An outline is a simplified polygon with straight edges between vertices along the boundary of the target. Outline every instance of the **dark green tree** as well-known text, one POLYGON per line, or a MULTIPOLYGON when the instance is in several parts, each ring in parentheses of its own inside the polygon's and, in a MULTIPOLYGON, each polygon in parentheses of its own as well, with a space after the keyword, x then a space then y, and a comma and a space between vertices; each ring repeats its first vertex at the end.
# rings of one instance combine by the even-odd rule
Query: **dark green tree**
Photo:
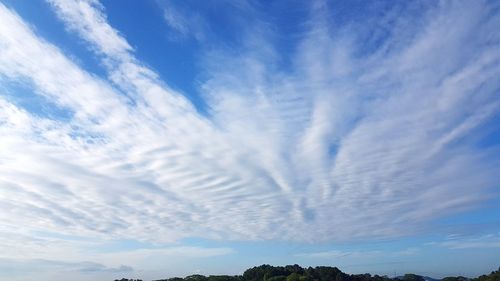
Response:
POLYGON ((287 276, 286 281, 300 281, 300 278, 302 276, 298 273, 296 272, 295 272, 291 273, 291 274, 287 276))

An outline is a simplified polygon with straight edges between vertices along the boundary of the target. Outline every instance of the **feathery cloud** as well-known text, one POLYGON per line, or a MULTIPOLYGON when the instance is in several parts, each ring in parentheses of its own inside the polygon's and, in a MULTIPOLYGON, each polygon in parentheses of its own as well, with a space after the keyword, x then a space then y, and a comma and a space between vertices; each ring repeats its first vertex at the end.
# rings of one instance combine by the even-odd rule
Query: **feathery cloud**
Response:
POLYGON ((333 241, 401 236, 421 231, 437 218, 472 208, 492 195, 498 181, 498 148, 477 146, 482 133, 481 127, 499 113, 498 84, 500 54, 496 47, 499 41, 496 30, 500 16, 491 12, 491 3, 482 1, 431 5, 419 16, 418 26, 389 12, 380 20, 370 18, 377 32, 360 32, 366 26, 353 24, 332 32, 319 8, 310 12, 319 15, 298 46, 289 71, 280 70, 273 64, 280 56, 257 28, 247 31, 248 43, 240 53, 208 52, 203 63, 207 77, 200 88, 210 109, 207 116, 199 114, 189 100, 165 84, 155 72, 135 57, 133 49, 123 35, 108 23, 103 6, 96 1, 50 1, 51 6, 70 32, 77 34, 103 63, 108 76, 99 77, 82 69, 58 48, 42 38, 12 10, 0 4, 0 74, 2 79, 27 82, 34 92, 72 114, 68 120, 39 116, 5 98, 0 98, 0 189, 2 232, 23 233, 28 238, 33 231, 50 231, 64 234, 159 242, 169 242, 188 237, 201 237, 215 239, 333 241), (363 47, 369 40, 383 42, 368 53, 363 47))

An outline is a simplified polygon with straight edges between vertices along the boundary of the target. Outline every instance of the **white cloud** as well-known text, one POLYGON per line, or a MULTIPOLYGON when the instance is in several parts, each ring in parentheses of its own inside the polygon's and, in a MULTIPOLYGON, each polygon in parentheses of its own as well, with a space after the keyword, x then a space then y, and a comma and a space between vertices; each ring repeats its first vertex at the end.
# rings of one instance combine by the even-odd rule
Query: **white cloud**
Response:
POLYGON ((334 250, 317 252, 299 253, 294 256, 299 257, 310 259, 324 259, 338 261, 342 260, 359 259, 375 259, 383 257, 387 258, 396 257, 412 256, 419 252, 419 248, 407 248, 407 249, 396 251, 379 250, 353 251, 346 251, 334 250))
MULTIPOLYGON (((157 242, 173 241, 185 237, 224 239, 347 240, 397 236, 417 232, 436 218, 470 208, 489 197, 497 182, 498 150, 476 148, 470 136, 482 133, 478 128, 500 110, 497 97, 500 55, 495 47, 498 16, 489 13, 490 5, 479 1, 431 7, 428 17, 411 39, 396 34, 370 55, 355 54, 363 39, 328 31, 319 20, 297 50, 292 71, 284 73, 274 68, 272 62, 280 55, 258 34, 248 34, 249 41, 262 43, 258 50, 251 43, 242 55, 208 53, 206 65, 209 78, 202 87, 211 110, 210 117, 200 115, 188 100, 168 87, 157 75, 134 57, 133 50, 122 35, 108 24, 102 6, 94 1, 53 1, 52 6, 71 32, 76 32, 105 64, 108 77, 99 78, 82 70, 56 47, 37 36, 19 16, 0 4, 0 74, 6 79, 31 82, 32 91, 73 113, 69 121, 48 119, 24 110, 7 99, 0 99, 0 199, 3 236, 22 233, 25 241, 36 240, 31 231, 45 231, 112 239, 125 238, 157 242)), ((403 21, 395 25, 401 29, 413 23, 403 21)))
POLYGON ((21 260, 0 258, 0 278, 8 280, 29 280, 35 276, 36 276, 38 280, 50 280, 67 278, 68 275, 71 275, 73 280, 90 280, 88 279, 108 280, 113 277, 126 276, 132 274, 133 268, 129 266, 122 265, 118 267, 107 267, 99 263, 87 262, 80 262, 74 263, 61 261, 33 259, 21 260))
POLYGON ((204 21, 200 15, 195 12, 191 10, 187 12, 178 8, 173 2, 169 2, 163 9, 163 14, 165 22, 172 32, 170 32, 170 38, 175 40, 182 39, 193 38, 199 41, 205 40, 206 35, 209 31, 208 25, 204 21))
POLYGON ((313 259, 317 258, 324 259, 336 259, 341 258, 347 256, 351 254, 351 252, 348 252, 331 250, 331 251, 314 252, 310 253, 303 253, 297 254, 294 256, 300 257, 313 258, 313 259))
POLYGON ((2 258, 0 261, 0 266, 8 270, 11 270, 16 267, 20 267, 24 270, 31 271, 58 270, 73 271, 92 273, 99 272, 129 272, 134 269, 129 266, 121 265, 121 266, 114 268, 107 267, 99 263, 85 262, 74 263, 68 262, 48 260, 34 259, 26 260, 22 260, 8 259, 2 258))
POLYGON ((429 245, 437 245, 439 246, 457 250, 464 249, 483 249, 500 248, 500 233, 494 233, 490 234, 474 237, 459 237, 461 236, 450 237, 444 241, 438 242, 433 242, 429 245))

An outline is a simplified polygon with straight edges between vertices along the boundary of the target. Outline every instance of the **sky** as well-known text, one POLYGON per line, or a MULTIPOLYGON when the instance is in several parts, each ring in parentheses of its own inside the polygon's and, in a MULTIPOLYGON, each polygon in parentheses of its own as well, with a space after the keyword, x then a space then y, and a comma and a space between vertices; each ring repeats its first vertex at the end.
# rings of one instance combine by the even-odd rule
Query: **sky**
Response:
POLYGON ((492 0, 448 1, 252 1, 238 0, 198 1, 66 0, 28 1, 0 0, 0 280, 20 281, 37 280, 105 281, 124 277, 148 280, 193 274, 240 274, 247 268, 265 263, 274 265, 335 266, 348 273, 368 273, 394 276, 409 272, 436 277, 459 275, 474 277, 497 269, 500 264, 500 2, 492 0))

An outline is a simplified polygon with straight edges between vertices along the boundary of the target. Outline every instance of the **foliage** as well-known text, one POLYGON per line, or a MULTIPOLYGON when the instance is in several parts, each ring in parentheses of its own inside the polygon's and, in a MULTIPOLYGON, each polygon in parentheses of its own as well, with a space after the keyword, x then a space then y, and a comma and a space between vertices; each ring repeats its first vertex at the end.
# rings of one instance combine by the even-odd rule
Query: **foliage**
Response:
POLYGON ((402 280, 405 281, 425 281, 425 279, 421 276, 414 274, 405 274, 402 280))
POLYGON ((472 279, 472 281, 500 281, 500 266, 499 269, 496 271, 491 272, 489 275, 482 275, 476 278, 472 279))
MULTIPOLYGON (((198 274, 188 276, 184 278, 175 277, 166 279, 156 280, 157 281, 425 281, 424 277, 419 275, 409 273, 397 278, 390 278, 386 276, 373 275, 369 274, 346 274, 336 267, 322 266, 304 268, 296 264, 284 266, 273 266, 266 264, 253 267, 244 271, 243 275, 234 276, 220 275, 203 276, 198 274)), ((454 277, 445 277, 440 281, 500 281, 500 267, 499 270, 492 272, 488 275, 484 275, 471 279, 462 276, 454 277)), ((133 280, 123 279, 118 281, 135 281, 133 280)))
POLYGON ((458 276, 456 277, 446 277, 441 280, 443 281, 470 281, 470 279, 462 276, 458 276))

